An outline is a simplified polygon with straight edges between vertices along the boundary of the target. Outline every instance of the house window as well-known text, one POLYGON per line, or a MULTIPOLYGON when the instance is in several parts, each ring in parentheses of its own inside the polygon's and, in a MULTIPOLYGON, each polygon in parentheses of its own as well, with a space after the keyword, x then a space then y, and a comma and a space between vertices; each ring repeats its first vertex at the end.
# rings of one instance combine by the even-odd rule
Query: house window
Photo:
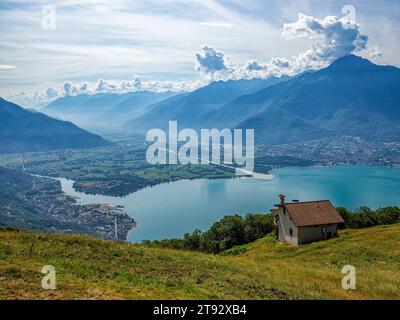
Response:
POLYGON ((290 227, 290 231, 289 229, 290 232, 290 236, 293 237, 293 231, 290 227))

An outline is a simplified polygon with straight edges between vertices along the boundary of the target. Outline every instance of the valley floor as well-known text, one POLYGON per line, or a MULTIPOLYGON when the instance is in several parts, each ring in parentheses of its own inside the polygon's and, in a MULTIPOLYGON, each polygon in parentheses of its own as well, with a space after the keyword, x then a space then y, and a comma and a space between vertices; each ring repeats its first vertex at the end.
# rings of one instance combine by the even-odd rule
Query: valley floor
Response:
POLYGON ((149 247, 126 243, 102 240, 86 236, 43 234, 5 230, 0 230, 0 299, 400 299, 400 224, 360 230, 343 230, 338 238, 297 248, 277 243, 269 236, 252 244, 246 253, 236 256, 222 256, 149 247), (52 265, 56 268, 57 290, 44 290, 41 286, 42 277, 41 270, 44 265, 52 265), (343 276, 341 272, 343 265, 353 265, 356 269, 357 290, 343 290, 341 284, 343 276))

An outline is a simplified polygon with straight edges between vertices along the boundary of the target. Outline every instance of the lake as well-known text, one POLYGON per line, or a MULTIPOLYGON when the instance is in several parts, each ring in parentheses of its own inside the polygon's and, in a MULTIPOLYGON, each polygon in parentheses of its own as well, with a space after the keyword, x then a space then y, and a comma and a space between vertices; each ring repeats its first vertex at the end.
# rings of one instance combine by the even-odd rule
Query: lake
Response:
POLYGON ((385 206, 400 206, 400 169, 354 166, 336 166, 332 167, 295 167, 272 170, 272 176, 268 179, 245 178, 208 180, 183 180, 140 190, 125 197, 114 197, 98 195, 88 195, 75 191, 72 186, 74 181, 61 178, 62 190, 69 195, 78 197, 81 204, 102 203, 124 206, 128 214, 137 221, 138 225, 128 237, 128 241, 133 242, 179 237, 196 229, 205 230, 222 217, 229 214, 264 213, 269 211, 279 200, 278 196, 281 192, 287 196, 286 200, 297 199, 301 201, 329 199, 336 206, 342 206, 352 210, 364 205, 374 208, 385 206))

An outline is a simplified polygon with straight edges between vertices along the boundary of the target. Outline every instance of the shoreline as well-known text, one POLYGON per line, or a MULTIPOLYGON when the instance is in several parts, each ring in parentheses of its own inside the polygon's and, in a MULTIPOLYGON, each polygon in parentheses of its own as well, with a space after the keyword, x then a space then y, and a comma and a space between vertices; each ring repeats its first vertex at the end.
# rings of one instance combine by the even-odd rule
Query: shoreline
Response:
MULTIPOLYGON (((304 192, 290 184, 283 188, 276 188, 276 183, 280 184, 285 178, 300 181, 306 179, 309 175, 309 170, 322 177, 332 177, 337 180, 346 179, 348 170, 359 167, 357 176, 364 175, 365 170, 372 167, 366 166, 359 166, 347 165, 345 166, 325 167, 317 166, 274 168, 271 174, 257 174, 253 177, 245 176, 235 176, 235 178, 242 178, 242 182, 224 178, 212 179, 205 178, 197 179, 184 179, 168 182, 168 184, 177 183, 168 187, 166 182, 158 184, 158 188, 145 191, 148 187, 141 189, 142 193, 135 191, 126 196, 122 197, 103 195, 93 195, 78 191, 73 186, 73 179, 63 178, 57 178, 58 181, 62 180, 65 194, 81 197, 78 202, 84 204, 104 203, 111 204, 114 208, 118 205, 123 205, 127 215, 136 221, 136 225, 130 231, 127 238, 129 242, 139 242, 143 239, 154 239, 148 235, 158 231, 159 223, 153 221, 152 215, 148 216, 147 213, 157 210, 159 217, 169 215, 176 225, 182 223, 169 209, 164 207, 166 199, 163 195, 167 195, 171 201, 179 202, 179 195, 186 190, 223 190, 225 185, 229 186, 228 191, 233 190, 227 196, 225 192, 219 194, 222 198, 216 198, 212 201, 220 201, 217 199, 230 199, 226 206, 224 205, 214 212, 215 205, 208 201, 200 204, 198 197, 193 196, 193 202, 184 201, 185 205, 177 205, 174 212, 184 212, 184 210, 194 210, 197 221, 190 222, 195 227, 203 228, 203 218, 198 218, 207 212, 216 218, 234 213, 243 215, 252 212, 263 212, 270 207, 270 200, 283 190, 288 196, 305 200, 317 198, 325 198, 329 193, 329 189, 325 195, 321 195, 317 192, 312 192, 319 189, 308 190, 309 195, 297 195, 304 192), (241 190, 241 194, 246 195, 248 204, 241 204, 240 210, 232 210, 229 205, 236 202, 235 191, 241 190), (161 196, 160 201, 155 200, 155 205, 145 203, 154 201, 154 196, 161 196), (195 208, 206 206, 201 212, 195 208), (278 172, 289 168, 281 174, 278 172), (333 173, 325 175, 326 171, 333 173), (271 193, 271 188, 277 192, 271 193), (257 195, 257 198, 253 192, 248 190, 253 190, 257 195), (139 226, 141 230, 136 235, 139 226), (257 208, 253 209, 255 203, 257 208), (293 174, 290 169, 294 169, 293 174)), ((348 204, 333 199, 338 206, 344 206, 354 210, 359 204, 348 204)), ((367 203, 363 199, 362 204, 366 203, 369 207, 375 209, 383 205, 379 204, 367 203)), ((397 169, 380 168, 385 176, 392 175, 386 170, 395 170, 397 169)), ((158 239, 161 239, 174 236, 164 235, 158 239)), ((400 176, 400 171, 395 171, 395 176, 400 176)), ((366 178, 374 178, 367 174, 366 178)), ((175 227, 180 237, 179 229, 175 227)), ((318 186, 318 178, 317 183, 312 185, 318 186)))
POLYGON ((240 179, 244 178, 260 180, 271 180, 275 178, 273 171, 277 170, 294 168, 293 169, 300 168, 304 169, 311 168, 322 168, 327 169, 337 167, 360 167, 382 169, 400 169, 400 168, 396 167, 382 166, 359 164, 336 163, 329 165, 322 165, 300 166, 286 166, 278 167, 271 169, 269 173, 258 173, 256 172, 239 175, 223 177, 214 177, 188 178, 165 181, 154 184, 150 184, 146 186, 133 191, 125 195, 115 195, 108 193, 98 193, 86 192, 75 187, 76 180, 68 177, 60 177, 44 176, 36 174, 30 173, 29 174, 36 176, 50 179, 54 179, 60 181, 60 179, 65 179, 73 182, 72 188, 73 188, 75 192, 90 196, 102 196, 123 199, 137 192, 141 191, 162 185, 168 184, 181 181, 211 180, 219 180, 240 179))

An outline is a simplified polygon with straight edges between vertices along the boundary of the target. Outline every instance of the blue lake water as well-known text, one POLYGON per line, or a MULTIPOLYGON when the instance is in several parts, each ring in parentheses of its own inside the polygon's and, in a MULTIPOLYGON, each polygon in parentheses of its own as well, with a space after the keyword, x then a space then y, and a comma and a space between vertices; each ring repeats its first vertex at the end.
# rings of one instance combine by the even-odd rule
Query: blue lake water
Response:
POLYGON ((385 206, 400 206, 400 169, 354 166, 337 166, 331 167, 286 168, 274 170, 271 178, 258 179, 254 178, 221 179, 217 180, 184 180, 144 189, 124 197, 115 197, 96 195, 88 195, 74 191, 72 186, 73 182, 65 179, 61 179, 63 191, 70 195, 80 198, 79 202, 84 204, 97 203, 105 203, 124 206, 129 215, 137 221, 138 225, 129 236, 128 241, 135 242, 176 237, 181 237, 187 232, 192 232, 195 228, 203 230, 207 229, 216 221, 228 214, 264 213, 269 211, 275 203, 279 202, 278 196, 281 192, 287 196, 287 200, 296 199, 303 201, 329 199, 336 206, 341 206, 352 209, 365 205, 374 208, 385 206))

